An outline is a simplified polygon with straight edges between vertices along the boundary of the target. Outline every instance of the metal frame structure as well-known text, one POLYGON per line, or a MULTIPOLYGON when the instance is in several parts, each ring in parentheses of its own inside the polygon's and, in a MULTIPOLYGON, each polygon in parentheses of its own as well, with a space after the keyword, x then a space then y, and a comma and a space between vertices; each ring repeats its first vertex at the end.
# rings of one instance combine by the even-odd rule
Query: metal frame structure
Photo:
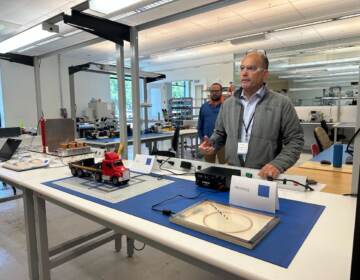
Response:
MULTIPOLYGON (((115 228, 110 224, 93 216, 79 210, 38 194, 31 190, 13 182, 7 182, 5 179, 6 183, 10 183, 23 192, 24 209, 27 251, 28 267, 29 279, 34 280, 40 279, 47 280, 51 279, 50 270, 56 267, 113 240, 116 252, 120 252, 122 246, 121 244, 122 234, 119 229, 115 228), (46 201, 51 202, 68 210, 104 226, 99 230, 94 231, 64 242, 49 249, 47 228, 46 209, 46 201)), ((134 240, 126 236, 127 248, 127 253, 128 257, 132 257, 134 253, 134 240)))
MULTIPOLYGON (((116 44, 117 52, 117 65, 111 65, 95 63, 89 63, 68 67, 70 88, 70 105, 71 117, 75 122, 76 116, 75 91, 74 76, 77 72, 82 71, 103 74, 111 74, 117 76, 118 84, 118 95, 119 117, 119 122, 120 138, 125 146, 123 154, 123 158, 127 159, 128 157, 127 152, 128 142, 126 122, 126 111, 125 88, 125 77, 132 77, 132 69, 124 66, 124 61, 123 46, 116 44)), ((147 83, 153 82, 159 80, 166 78, 165 74, 160 74, 151 72, 139 71, 138 76, 144 80, 144 100, 147 104, 147 83)), ((144 109, 144 116, 145 128, 148 128, 148 115, 147 106, 144 109)), ((139 119, 139 126, 140 124, 140 117, 139 119)))

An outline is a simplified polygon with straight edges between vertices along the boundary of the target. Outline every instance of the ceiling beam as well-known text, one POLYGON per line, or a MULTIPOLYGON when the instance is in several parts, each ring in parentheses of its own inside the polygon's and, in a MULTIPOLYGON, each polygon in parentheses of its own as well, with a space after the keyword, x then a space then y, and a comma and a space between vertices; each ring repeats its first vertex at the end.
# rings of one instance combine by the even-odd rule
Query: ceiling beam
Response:
MULTIPOLYGON (((207 4, 185 11, 181 12, 145 23, 138 25, 137 27, 139 31, 143 30, 163 24, 182 19, 192 16, 210 11, 224 7, 230 5, 241 2, 246 0, 221 0, 207 4)), ((54 55, 61 54, 68 52, 72 50, 88 46, 99 43, 106 40, 102 38, 95 38, 67 47, 49 52, 37 56, 41 58, 49 57, 54 55)))
POLYGON ((204 13, 221 8, 234 4, 245 1, 246 0, 219 0, 221 1, 217 1, 197 7, 171 15, 163 17, 163 18, 156 19, 152 21, 138 25, 137 28, 140 31, 155 27, 172 22, 183 19, 200 14, 204 13))

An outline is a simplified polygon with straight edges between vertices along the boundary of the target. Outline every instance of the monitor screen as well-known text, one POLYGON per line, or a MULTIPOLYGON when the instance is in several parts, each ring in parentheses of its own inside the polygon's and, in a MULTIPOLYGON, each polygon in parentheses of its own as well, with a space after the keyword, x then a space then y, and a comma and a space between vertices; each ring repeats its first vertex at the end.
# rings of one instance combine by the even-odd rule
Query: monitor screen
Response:
POLYGON ((21 141, 20 139, 16 139, 8 138, 0 150, 0 158, 6 159, 10 159, 11 157, 15 152, 19 145, 20 145, 21 141))

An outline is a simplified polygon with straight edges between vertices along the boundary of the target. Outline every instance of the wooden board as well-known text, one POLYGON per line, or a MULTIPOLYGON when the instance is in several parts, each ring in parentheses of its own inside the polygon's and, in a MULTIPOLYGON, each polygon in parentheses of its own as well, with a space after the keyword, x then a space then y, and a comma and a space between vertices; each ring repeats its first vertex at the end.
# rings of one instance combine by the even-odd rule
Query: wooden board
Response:
POLYGON ((317 170, 329 171, 334 172, 339 172, 352 174, 353 165, 352 167, 352 165, 344 164, 343 164, 341 168, 336 168, 331 165, 329 165, 321 164, 320 162, 310 161, 306 161, 298 167, 303 168, 317 170))
POLYGON ((315 170, 307 168, 297 167, 292 167, 286 171, 286 174, 299 175, 306 176, 310 179, 313 179, 320 183, 326 184, 325 188, 320 191, 337 194, 344 194, 351 193, 352 174, 348 173, 339 172, 335 172, 320 170, 315 170))

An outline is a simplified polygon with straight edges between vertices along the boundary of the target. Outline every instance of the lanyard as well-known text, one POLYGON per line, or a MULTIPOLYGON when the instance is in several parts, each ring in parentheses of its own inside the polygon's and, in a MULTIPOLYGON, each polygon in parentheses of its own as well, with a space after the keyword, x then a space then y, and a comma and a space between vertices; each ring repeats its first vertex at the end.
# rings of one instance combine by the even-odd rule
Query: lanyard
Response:
POLYGON ((248 140, 248 132, 251 124, 254 118, 255 112, 254 112, 251 117, 251 118, 248 123, 248 125, 245 124, 244 119, 242 121, 245 129, 246 135, 246 137, 245 135, 247 142, 248 140))

